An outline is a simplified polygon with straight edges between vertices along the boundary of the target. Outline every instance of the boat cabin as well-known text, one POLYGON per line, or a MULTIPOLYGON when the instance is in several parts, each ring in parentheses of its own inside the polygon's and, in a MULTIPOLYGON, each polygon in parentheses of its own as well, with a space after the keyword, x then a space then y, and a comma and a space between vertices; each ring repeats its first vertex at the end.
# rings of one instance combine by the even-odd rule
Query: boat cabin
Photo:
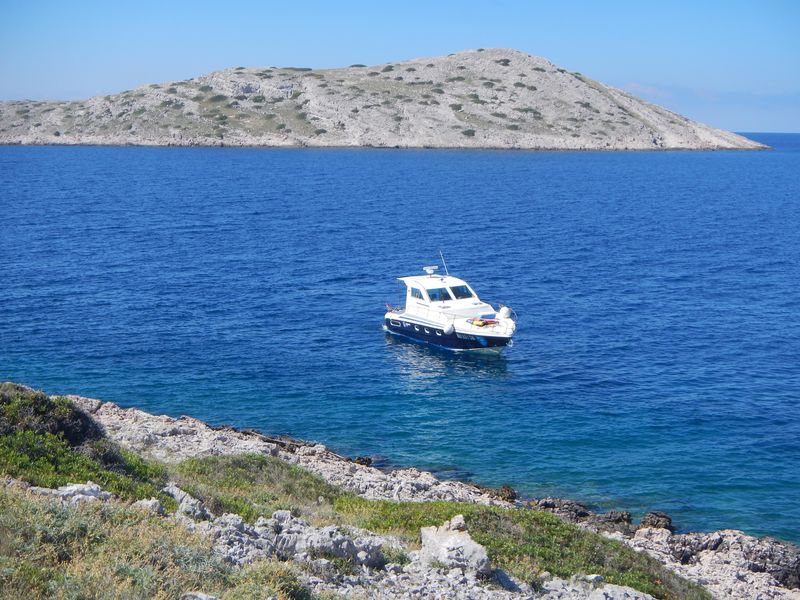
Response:
POLYGON ((463 280, 453 276, 435 274, 433 269, 426 268, 427 275, 402 277, 398 279, 407 286, 406 299, 406 311, 415 313, 415 309, 430 310, 437 310, 453 315, 473 316, 483 311, 495 312, 489 304, 482 302, 474 290, 463 280))

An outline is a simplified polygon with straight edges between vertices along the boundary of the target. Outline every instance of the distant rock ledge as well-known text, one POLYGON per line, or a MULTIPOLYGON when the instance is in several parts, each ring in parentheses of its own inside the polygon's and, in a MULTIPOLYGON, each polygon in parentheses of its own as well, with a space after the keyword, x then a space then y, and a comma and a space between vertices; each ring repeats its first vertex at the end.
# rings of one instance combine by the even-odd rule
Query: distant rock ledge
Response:
POLYGON ((316 70, 290 67, 232 68, 187 80, 148 85, 117 94, 70 102, 19 101, 0 102, 0 144, 49 145, 227 146, 310 147, 484 148, 554 150, 656 150, 763 149, 767 146, 736 134, 704 125, 575 72, 568 72, 544 59, 509 49, 477 49, 438 57, 372 66, 354 65, 348 68, 316 70))
POLYGON ((333 453, 323 445, 282 437, 270 437, 254 431, 211 426, 191 417, 156 416, 134 408, 124 409, 113 403, 72 395, 66 397, 97 423, 111 440, 136 453, 167 463, 176 463, 192 457, 255 453, 274 456, 320 476, 328 482, 368 499, 417 502, 438 500, 546 510, 570 522, 623 542, 640 552, 645 552, 679 575, 703 586, 719 599, 740 599, 765 598, 785 600, 800 600, 800 547, 770 538, 754 538, 734 529, 708 533, 673 534, 671 519, 662 513, 647 513, 638 526, 632 524, 629 513, 596 514, 574 501, 550 498, 520 501, 506 490, 501 494, 469 483, 439 480, 430 473, 413 469, 381 470, 333 453))

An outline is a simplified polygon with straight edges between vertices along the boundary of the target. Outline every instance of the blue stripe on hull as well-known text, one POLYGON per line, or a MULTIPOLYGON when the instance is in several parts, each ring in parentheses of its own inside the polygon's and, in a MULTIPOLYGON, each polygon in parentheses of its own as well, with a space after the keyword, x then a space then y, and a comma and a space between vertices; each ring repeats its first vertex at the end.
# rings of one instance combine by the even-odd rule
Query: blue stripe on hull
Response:
POLYGON ((441 328, 429 327, 418 325, 404 321, 386 318, 385 323, 386 330, 392 333, 445 348, 457 350, 477 350, 491 348, 499 349, 508 345, 510 339, 503 337, 474 335, 459 333, 445 334, 441 328))

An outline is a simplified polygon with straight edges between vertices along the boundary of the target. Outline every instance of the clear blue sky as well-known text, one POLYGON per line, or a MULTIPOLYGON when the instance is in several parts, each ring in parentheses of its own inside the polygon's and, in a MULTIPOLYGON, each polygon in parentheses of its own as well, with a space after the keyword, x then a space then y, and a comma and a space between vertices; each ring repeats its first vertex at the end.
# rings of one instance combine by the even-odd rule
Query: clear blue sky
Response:
POLYGON ((254 2, 88 1, 3 0, 0 6, 0 99, 75 99, 116 92, 147 83, 183 79, 231 66, 290 66, 333 67, 359 63, 370 64, 436 55, 477 47, 511 47, 550 59, 556 64, 629 91, 703 122, 735 131, 800 131, 800 0, 591 1, 472 1, 304 1, 254 2))

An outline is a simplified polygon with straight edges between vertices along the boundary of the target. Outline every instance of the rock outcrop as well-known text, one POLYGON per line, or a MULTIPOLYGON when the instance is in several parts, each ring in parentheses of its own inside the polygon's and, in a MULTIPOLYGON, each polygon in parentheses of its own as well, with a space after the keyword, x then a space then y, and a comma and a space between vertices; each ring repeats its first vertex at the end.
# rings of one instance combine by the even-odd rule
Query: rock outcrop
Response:
POLYGON ((302 68, 231 68, 188 80, 148 85, 117 94, 74 102, 48 102, 28 101, 0 102, 0 144, 58 144, 279 146, 489 148, 619 150, 763 148, 761 144, 732 133, 709 127, 582 75, 560 68, 543 58, 508 49, 479 49, 433 58, 424 58, 370 67, 355 65, 349 68, 317 70, 302 68))
POLYGON ((463 515, 458 515, 439 527, 425 527, 421 529, 421 540, 422 546, 419 556, 424 565, 439 564, 451 569, 456 568, 483 576, 487 576, 492 570, 488 556, 484 547, 474 541, 468 533, 463 515))
POLYGON ((672 534, 667 528, 641 528, 627 543, 633 548, 647 553, 687 579, 700 583, 717 598, 800 600, 800 550, 796 546, 768 538, 758 539, 735 530, 725 530, 709 533, 672 534))

